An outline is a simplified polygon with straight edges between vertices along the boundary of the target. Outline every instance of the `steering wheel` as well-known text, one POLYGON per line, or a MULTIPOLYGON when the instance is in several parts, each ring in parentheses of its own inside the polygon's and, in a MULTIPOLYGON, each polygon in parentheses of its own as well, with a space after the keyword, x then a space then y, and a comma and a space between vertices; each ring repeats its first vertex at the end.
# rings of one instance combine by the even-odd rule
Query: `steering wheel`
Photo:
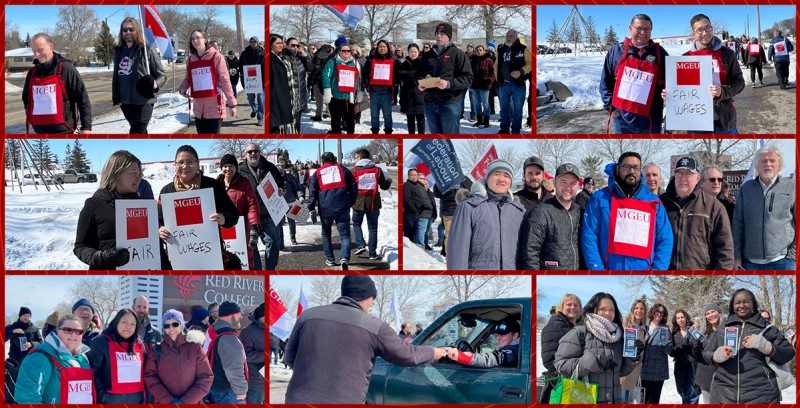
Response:
POLYGON ((470 343, 463 339, 458 339, 454 346, 454 347, 460 351, 464 351, 474 353, 474 350, 470 343))

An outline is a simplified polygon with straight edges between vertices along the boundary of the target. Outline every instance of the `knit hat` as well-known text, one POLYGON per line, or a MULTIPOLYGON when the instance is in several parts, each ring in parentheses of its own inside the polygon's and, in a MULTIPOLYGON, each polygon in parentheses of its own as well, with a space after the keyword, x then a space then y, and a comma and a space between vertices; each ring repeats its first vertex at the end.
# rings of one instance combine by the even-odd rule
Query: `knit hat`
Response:
POLYGON ((209 312, 208 309, 202 307, 198 307, 192 311, 192 316, 191 320, 199 322, 203 320, 209 316, 209 312))
POLYGON ((497 171, 502 171, 507 172, 509 176, 513 177, 513 172, 512 167, 509 162, 502 159, 496 159, 488 165, 486 175, 486 179, 493 173, 497 171))
POLYGON ((444 32, 445 35, 447 35, 448 39, 452 40, 452 27, 450 24, 446 23, 442 23, 438 24, 435 30, 435 35, 439 33, 440 32, 444 32))
POLYGON ((243 312, 241 308, 236 302, 228 301, 224 301, 219 307, 218 313, 220 317, 224 317, 243 312))
POLYGON ((18 316, 20 317, 25 314, 32 315, 32 313, 30 309, 24 306, 20 307, 19 315, 18 316))
POLYGON ((334 43, 334 47, 337 49, 342 45, 347 44, 347 40, 345 36, 342 35, 337 38, 334 43))
POLYGON ((711 310, 715 310, 716 311, 720 314, 722 314, 722 311, 718 305, 712 303, 707 305, 706 305, 703 312, 703 316, 705 316, 706 313, 711 310))
POLYGON ((94 305, 87 299, 85 298, 80 298, 73 306, 71 310, 72 313, 75 313, 75 310, 82 306, 87 306, 91 308, 94 315, 95 311, 94 305))
POLYGON ((360 301, 371 297, 373 298, 377 297, 377 290, 374 281, 368 276, 348 275, 343 278, 341 285, 341 295, 344 296, 349 297, 357 301, 360 301))
POLYGON ((185 324, 184 318, 182 312, 179 311, 174 309, 170 309, 163 315, 162 320, 162 327, 168 320, 172 319, 176 320, 180 323, 182 327, 186 325, 185 324))
POLYGON ((265 303, 263 302, 254 310, 253 315, 253 317, 256 321, 261 318, 265 316, 265 303))
POLYGON ((421 323, 417 323, 416 325, 416 329, 417 328, 421 330, 423 330, 423 327, 421 323))
POLYGON ((589 184, 594 185, 595 183, 593 179, 594 178, 589 177, 585 177, 587 178, 584 178, 583 183, 585 185, 589 184))
POLYGON ((506 319, 498 323, 494 333, 497 334, 503 335, 514 332, 519 334, 520 330, 520 325, 513 319, 506 319))
POLYGON ((259 40, 260 39, 256 36, 252 36, 249 40, 250 41, 254 41, 258 42, 259 40))
POLYGON ((55 311, 49 315, 46 320, 46 324, 56 327, 60 318, 60 313, 59 311, 55 311))
POLYGON ((220 165, 220 169, 226 165, 232 165, 235 167, 239 166, 238 165, 237 161, 234 155, 230 154, 225 154, 221 159, 220 165))
POLYGON ((493 50, 496 49, 496 40, 492 40, 487 43, 487 48, 492 48, 493 50))

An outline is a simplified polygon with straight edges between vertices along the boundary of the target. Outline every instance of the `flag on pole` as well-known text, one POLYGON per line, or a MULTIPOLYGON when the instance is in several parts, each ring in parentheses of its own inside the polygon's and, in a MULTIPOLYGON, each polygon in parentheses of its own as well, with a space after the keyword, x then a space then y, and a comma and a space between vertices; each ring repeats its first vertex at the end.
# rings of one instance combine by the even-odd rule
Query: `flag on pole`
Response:
POLYGON ((157 48, 163 58, 175 59, 172 46, 168 32, 154 5, 145 5, 141 6, 142 22, 145 38, 148 44, 157 48))
POLYGON ((325 5, 324 7, 334 14, 346 24, 353 29, 355 29, 359 23, 364 17, 364 9, 362 5, 325 5))
POLYGON ((296 320, 291 315, 277 292, 272 288, 270 282, 269 287, 270 302, 269 305, 269 319, 270 333, 273 333, 282 340, 286 340, 290 335, 296 320))
POLYGON ((393 292, 392 299, 391 308, 391 312, 394 318, 394 322, 395 330, 399 332, 402 326, 403 321, 400 312, 396 294, 397 293, 393 292))
POLYGON ((498 158, 498 155, 495 146, 491 144, 480 160, 476 163, 474 167, 470 173, 475 180, 483 179, 486 175, 486 172, 490 163, 498 158))
MULTIPOLYGON (((743 180, 743 183, 748 180, 752 180, 755 176, 755 170, 754 165, 755 163, 758 159, 758 157, 754 157, 748 170, 748 171, 743 180)), ((760 139, 758 145, 759 146, 757 150, 763 149, 765 145, 765 141, 764 139, 760 139)))
POLYGON ((299 317, 304 310, 308 308, 308 302, 306 296, 305 296, 301 286, 298 305, 297 312, 296 316, 299 318, 299 317))
POLYGON ((420 157, 413 153, 409 152, 409 153, 405 155, 406 161, 405 159, 404 167, 406 171, 410 169, 416 169, 422 178, 423 177, 427 180, 429 184, 429 188, 432 190, 435 184, 436 184, 435 179, 431 171, 428 167, 423 161, 420 157))

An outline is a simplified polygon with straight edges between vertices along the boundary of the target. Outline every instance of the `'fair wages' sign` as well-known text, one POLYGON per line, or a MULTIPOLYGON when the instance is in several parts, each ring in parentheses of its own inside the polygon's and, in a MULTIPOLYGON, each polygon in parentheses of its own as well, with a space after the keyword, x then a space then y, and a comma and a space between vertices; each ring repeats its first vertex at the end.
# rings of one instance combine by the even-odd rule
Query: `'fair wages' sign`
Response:
POLYGON ((133 270, 156 270, 161 269, 158 232, 157 205, 154 200, 115 200, 116 244, 117 249, 127 248, 130 254, 130 262, 119 268, 133 270))
POLYGON ((228 251, 237 255, 242 263, 242 270, 249 270, 249 262, 247 249, 249 241, 249 237, 246 233, 245 222, 245 217, 239 217, 237 224, 230 228, 220 228, 220 233, 228 251))
POLYGON ((257 189, 259 194, 273 221, 276 225, 281 220, 288 211, 289 207, 285 199, 279 194, 279 190, 274 178, 269 172, 259 185, 257 189))
POLYGON ((166 241, 170 260, 174 270, 198 269, 203 270, 223 270, 222 252, 218 224, 208 218, 217 211, 212 188, 182 192, 161 194, 161 200, 165 227, 171 232, 172 237, 166 241))
POLYGON ((712 73, 712 56, 666 56, 666 130, 713 131, 713 99, 708 88, 713 84, 712 73))
POLYGON ((258 65, 243 65, 244 83, 243 81, 245 92, 249 94, 258 94, 263 93, 263 82, 261 72, 261 67, 258 65))

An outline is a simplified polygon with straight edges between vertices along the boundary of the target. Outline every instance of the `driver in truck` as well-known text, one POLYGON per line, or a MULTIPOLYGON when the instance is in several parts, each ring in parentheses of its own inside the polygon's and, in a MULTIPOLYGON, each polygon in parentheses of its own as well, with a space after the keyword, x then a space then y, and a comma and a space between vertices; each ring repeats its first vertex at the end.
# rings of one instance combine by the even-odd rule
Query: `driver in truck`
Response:
POLYGON ((495 329, 494 333, 497 344, 497 349, 493 351, 481 353, 474 353, 465 351, 461 351, 456 348, 447 347, 445 349, 448 358, 461 364, 477 367, 487 368, 500 366, 509 367, 516 367, 520 348, 520 326, 514 319, 508 318, 498 323, 495 329))

